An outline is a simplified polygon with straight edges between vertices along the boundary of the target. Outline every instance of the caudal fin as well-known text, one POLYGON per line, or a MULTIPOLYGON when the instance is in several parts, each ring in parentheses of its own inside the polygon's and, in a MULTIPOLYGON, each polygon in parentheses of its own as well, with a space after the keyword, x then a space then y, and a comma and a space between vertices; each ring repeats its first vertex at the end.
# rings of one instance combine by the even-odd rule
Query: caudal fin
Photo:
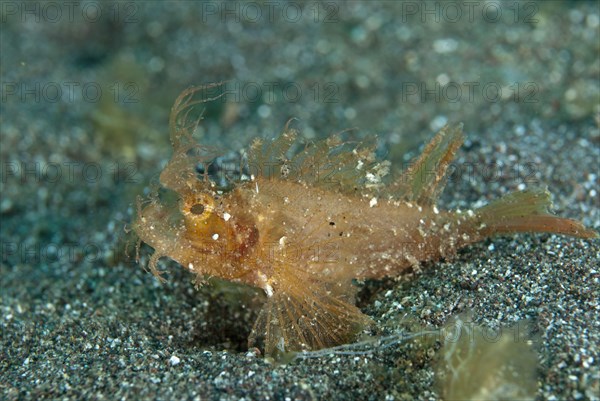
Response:
POLYGON ((566 235, 582 238, 599 238, 598 232, 587 228, 581 223, 575 220, 553 216, 548 209, 552 206, 549 192, 545 189, 534 189, 511 193, 479 209, 477 214, 482 224, 479 232, 484 236, 505 233, 530 232, 542 232, 566 235))

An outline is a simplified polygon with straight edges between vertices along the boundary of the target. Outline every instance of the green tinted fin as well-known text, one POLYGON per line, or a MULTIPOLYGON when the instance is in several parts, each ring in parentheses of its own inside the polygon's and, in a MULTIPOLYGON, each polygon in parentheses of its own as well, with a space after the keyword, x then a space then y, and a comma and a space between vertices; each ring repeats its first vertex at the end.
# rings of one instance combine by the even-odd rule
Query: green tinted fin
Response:
POLYGON ((434 204, 444 186, 446 172, 449 164, 454 158, 456 152, 464 140, 462 123, 452 126, 445 125, 429 143, 421 154, 400 177, 398 181, 392 184, 387 192, 393 197, 415 203, 424 206, 434 204))

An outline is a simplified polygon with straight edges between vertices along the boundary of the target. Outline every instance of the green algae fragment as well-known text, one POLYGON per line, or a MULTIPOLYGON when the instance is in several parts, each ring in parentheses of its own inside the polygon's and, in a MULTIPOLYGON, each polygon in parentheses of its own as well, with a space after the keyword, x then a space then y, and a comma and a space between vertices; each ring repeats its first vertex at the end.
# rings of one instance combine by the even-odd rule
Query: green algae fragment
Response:
POLYGON ((459 316, 449 323, 444 330, 443 344, 437 365, 437 385, 442 396, 448 400, 534 400, 537 388, 537 374, 538 360, 528 328, 528 321, 522 321, 510 327, 493 330, 477 325, 463 317, 459 316))

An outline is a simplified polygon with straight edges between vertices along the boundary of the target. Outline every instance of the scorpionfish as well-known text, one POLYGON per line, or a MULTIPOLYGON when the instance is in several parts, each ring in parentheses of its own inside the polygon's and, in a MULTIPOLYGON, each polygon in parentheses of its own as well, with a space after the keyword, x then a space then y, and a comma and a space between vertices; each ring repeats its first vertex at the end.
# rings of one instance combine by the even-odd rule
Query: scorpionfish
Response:
POLYGON ((219 183, 209 172, 216 155, 192 137, 198 121, 188 117, 192 107, 220 96, 198 98, 198 94, 222 84, 187 88, 177 99, 171 111, 169 124, 173 155, 160 175, 160 183, 148 199, 139 199, 133 228, 140 240, 155 249, 148 263, 150 270, 160 279, 157 263, 161 257, 169 257, 198 276, 199 283, 205 277, 214 277, 263 289, 266 300, 251 331, 248 346, 262 348, 267 356, 289 351, 316 350, 349 342, 372 321, 355 306, 354 299, 357 289, 353 281, 397 276, 423 262, 452 257, 459 248, 497 234, 524 232, 548 232, 583 238, 596 238, 599 234, 576 221, 549 214, 550 195, 546 189, 534 189, 509 194, 483 207, 472 210, 443 211, 436 208, 436 200, 443 187, 448 166, 463 141, 462 124, 443 127, 408 168, 394 179, 388 179, 389 162, 376 160, 373 142, 347 144, 335 135, 327 139, 299 146, 296 131, 287 126, 278 138, 271 140, 255 140, 241 160, 239 168, 227 176, 227 184, 219 183))

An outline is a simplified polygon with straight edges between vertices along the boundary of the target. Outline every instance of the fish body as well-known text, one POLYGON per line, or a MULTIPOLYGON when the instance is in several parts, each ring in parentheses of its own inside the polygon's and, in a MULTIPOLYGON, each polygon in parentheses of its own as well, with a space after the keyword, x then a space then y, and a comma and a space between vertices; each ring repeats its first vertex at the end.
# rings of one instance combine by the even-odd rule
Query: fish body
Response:
POLYGON ((211 276, 262 289, 267 297, 249 338, 249 346, 261 345, 269 356, 288 351, 323 348, 351 341, 356 333, 372 321, 353 304, 356 291, 353 281, 397 276, 423 262, 451 257, 462 247, 497 234, 519 232, 551 232, 585 238, 595 238, 598 234, 576 221, 549 214, 550 194, 544 189, 515 192, 476 210, 456 211, 439 210, 435 203, 444 183, 446 169, 463 140, 462 125, 444 127, 425 148, 422 155, 397 179, 387 180, 388 165, 375 159, 372 144, 357 144, 349 146, 335 137, 309 145, 290 156, 290 150, 297 142, 295 131, 286 127, 283 134, 271 141, 256 140, 251 147, 244 165, 247 175, 239 175, 228 190, 221 190, 207 173, 198 174, 198 165, 208 165, 213 157, 192 138, 193 127, 187 119, 190 108, 209 99, 194 100, 194 95, 206 86, 185 90, 176 101, 171 114, 170 129, 174 154, 161 174, 160 184, 165 196, 156 191, 150 199, 140 201, 133 227, 140 240, 156 250, 148 263, 152 272, 160 276, 157 263, 162 256, 171 258, 201 278, 211 276))
MULTIPOLYGON (((466 214, 443 212, 434 207, 421 207, 408 202, 373 197, 351 196, 308 186, 301 183, 260 178, 236 191, 237 197, 245 199, 245 208, 251 211, 260 243, 256 244, 250 258, 259 259, 261 253, 267 253, 265 272, 269 270, 271 255, 279 254, 305 267, 310 273, 334 282, 341 276, 359 279, 378 278, 397 275, 418 262, 448 256, 458 248, 478 238, 475 227, 477 222, 466 214)), ((232 215, 233 211, 223 212, 232 215)))

